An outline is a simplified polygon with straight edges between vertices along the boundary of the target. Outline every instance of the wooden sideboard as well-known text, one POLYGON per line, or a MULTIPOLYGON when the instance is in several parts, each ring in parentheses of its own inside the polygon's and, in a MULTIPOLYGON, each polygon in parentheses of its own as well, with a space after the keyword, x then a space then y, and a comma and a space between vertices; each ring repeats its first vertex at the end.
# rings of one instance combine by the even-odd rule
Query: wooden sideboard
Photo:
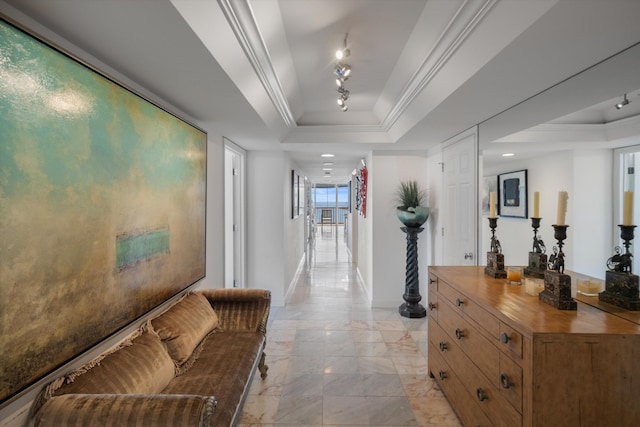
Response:
POLYGON ((558 310, 525 293, 524 286, 507 285, 505 279, 494 279, 485 275, 483 267, 429 267, 428 304, 428 357, 429 369, 452 405, 465 427, 570 427, 640 427, 640 325, 590 305, 579 302, 577 311, 558 310))

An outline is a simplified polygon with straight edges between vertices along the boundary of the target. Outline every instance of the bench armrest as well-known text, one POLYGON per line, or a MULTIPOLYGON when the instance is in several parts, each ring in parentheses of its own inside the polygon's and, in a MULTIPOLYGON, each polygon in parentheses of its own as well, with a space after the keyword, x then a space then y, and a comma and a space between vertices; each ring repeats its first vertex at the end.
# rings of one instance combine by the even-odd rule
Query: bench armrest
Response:
POLYGON ((271 300, 271 294, 269 290, 255 289, 210 289, 200 291, 208 300, 216 312, 219 319, 221 328, 228 331, 235 330, 258 331, 266 335, 266 332, 271 300))
POLYGON ((37 427, 96 426, 116 426, 129 427, 138 426, 161 427, 184 426, 205 427, 210 425, 216 402, 215 398, 211 396, 185 395, 168 395, 156 394, 152 395, 126 394, 66 394, 50 398, 35 415, 31 425, 37 427))

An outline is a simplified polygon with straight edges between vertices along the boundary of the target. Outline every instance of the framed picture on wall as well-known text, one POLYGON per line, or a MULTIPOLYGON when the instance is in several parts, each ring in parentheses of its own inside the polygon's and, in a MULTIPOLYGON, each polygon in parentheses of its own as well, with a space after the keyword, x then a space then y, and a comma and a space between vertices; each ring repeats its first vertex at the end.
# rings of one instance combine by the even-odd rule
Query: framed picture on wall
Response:
POLYGON ((498 215, 505 217, 528 218, 527 199, 527 170, 521 170, 498 175, 498 215))

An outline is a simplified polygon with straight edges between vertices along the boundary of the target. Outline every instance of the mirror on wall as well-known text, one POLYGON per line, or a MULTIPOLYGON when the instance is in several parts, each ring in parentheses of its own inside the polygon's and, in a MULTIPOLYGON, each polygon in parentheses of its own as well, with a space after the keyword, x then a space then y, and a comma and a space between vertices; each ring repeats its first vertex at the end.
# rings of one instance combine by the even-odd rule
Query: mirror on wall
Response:
MULTIPOLYGON (((640 149, 631 152, 618 164, 613 150, 640 144, 640 66, 640 45, 636 45, 511 108, 479 125, 480 173, 480 191, 494 183, 498 175, 527 169, 528 211, 525 218, 500 217, 496 234, 501 242, 507 265, 526 265, 533 240, 533 231, 531 224, 533 193, 539 191, 541 226, 539 232, 549 253, 554 244, 552 224, 556 223, 558 191, 567 191, 569 195, 567 222, 570 226, 565 248, 567 269, 603 279, 606 269, 606 263, 619 239, 614 229, 621 219, 619 208, 623 189, 631 187, 628 174, 624 183, 618 186, 615 181, 624 168, 628 173, 630 164, 640 160, 640 149), (626 98, 628 103, 620 108, 615 106, 626 98), (513 154, 509 158, 502 154, 513 154)), ((487 215, 481 213, 480 254, 486 253, 490 240, 487 215)))

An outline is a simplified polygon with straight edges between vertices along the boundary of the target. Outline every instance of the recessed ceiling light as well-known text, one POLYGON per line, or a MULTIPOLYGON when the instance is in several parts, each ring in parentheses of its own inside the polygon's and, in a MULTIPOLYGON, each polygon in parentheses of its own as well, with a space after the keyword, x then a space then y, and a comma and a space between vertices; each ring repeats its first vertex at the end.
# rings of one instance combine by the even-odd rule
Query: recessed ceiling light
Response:
POLYGON ((328 154, 322 154, 321 157, 329 158, 334 157, 336 156, 334 154, 330 154, 326 153, 328 154))
POLYGON ((332 162, 323 162, 323 166, 331 166, 335 164, 332 162))
POLYGON ((516 155, 513 153, 505 153, 501 155, 503 156, 501 157, 511 157, 516 155))
POLYGON ((330 171, 333 169, 331 168, 323 168, 323 171, 330 171))

